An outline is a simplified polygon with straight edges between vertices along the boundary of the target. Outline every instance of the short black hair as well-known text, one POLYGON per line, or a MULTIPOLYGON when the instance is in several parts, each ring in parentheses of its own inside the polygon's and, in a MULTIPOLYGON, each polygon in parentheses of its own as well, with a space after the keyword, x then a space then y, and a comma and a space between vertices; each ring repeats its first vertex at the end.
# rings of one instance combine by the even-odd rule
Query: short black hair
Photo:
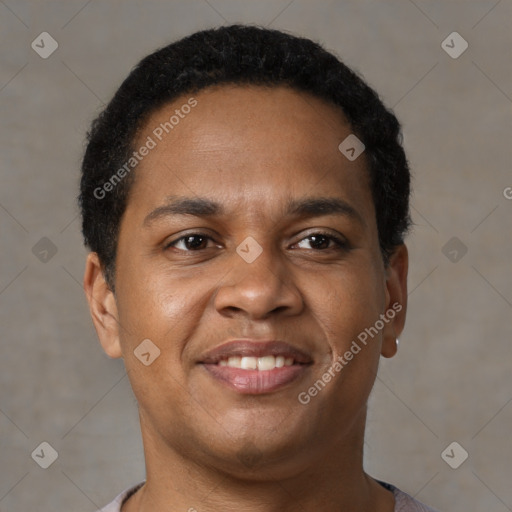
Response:
POLYGON ((82 217, 82 231, 85 245, 98 254, 107 283, 114 292, 116 251, 120 225, 134 179, 134 172, 130 173, 98 198, 98 192, 128 160, 133 152, 135 138, 149 116, 163 105, 182 95, 193 93, 210 86, 222 84, 274 86, 282 85, 314 96, 341 107, 354 133, 364 144, 377 223, 380 248, 386 266, 394 249, 402 243, 411 223, 409 213, 410 171, 402 145, 400 124, 394 114, 385 107, 375 91, 360 77, 334 55, 312 40, 265 28, 248 25, 232 25, 197 32, 152 53, 139 62, 123 82, 110 102, 93 122, 87 137, 88 142, 82 163, 79 201, 82 217))

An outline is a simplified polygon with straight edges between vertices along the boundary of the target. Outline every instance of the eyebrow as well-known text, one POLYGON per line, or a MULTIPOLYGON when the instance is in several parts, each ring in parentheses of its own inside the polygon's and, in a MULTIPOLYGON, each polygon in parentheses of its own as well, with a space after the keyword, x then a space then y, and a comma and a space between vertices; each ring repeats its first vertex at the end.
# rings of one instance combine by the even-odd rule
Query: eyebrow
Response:
MULTIPOLYGON (((148 227, 155 221, 164 217, 179 215, 187 215, 199 217, 212 217, 225 215, 225 209, 223 205, 208 198, 184 197, 169 196, 165 204, 154 209, 146 216, 143 222, 143 226, 148 227)), ((287 216, 306 217, 313 217, 329 215, 334 215, 345 216, 357 221, 362 225, 366 224, 362 216, 355 208, 345 201, 339 198, 329 197, 308 197, 300 199, 289 200, 286 209, 287 216)))

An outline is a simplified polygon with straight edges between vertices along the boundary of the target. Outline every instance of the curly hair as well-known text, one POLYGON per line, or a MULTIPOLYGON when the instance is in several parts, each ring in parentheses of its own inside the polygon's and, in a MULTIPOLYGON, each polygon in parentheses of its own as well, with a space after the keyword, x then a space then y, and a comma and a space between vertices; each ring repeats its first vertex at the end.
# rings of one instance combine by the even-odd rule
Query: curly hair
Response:
POLYGON ((313 41, 275 30, 245 25, 232 25, 197 32, 152 53, 138 63, 123 82, 110 102, 94 121, 87 135, 87 145, 82 163, 79 202, 82 218, 82 230, 85 246, 98 254, 108 287, 114 291, 116 251, 120 224, 134 179, 133 171, 101 198, 95 194, 130 157, 136 136, 151 114, 165 104, 182 95, 196 92, 213 85, 224 84, 277 86, 283 85, 314 96, 341 107, 355 134, 364 143, 382 257, 386 266, 394 249, 402 243, 411 223, 409 211, 410 171, 402 145, 400 124, 394 114, 384 106, 377 94, 364 80, 332 54, 313 41))

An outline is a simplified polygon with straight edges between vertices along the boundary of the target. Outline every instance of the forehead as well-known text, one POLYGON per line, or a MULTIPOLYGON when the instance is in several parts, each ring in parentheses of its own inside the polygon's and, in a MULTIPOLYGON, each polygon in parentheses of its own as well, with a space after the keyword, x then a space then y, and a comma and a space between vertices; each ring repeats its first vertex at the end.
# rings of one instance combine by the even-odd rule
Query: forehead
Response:
POLYGON ((339 151, 338 146, 352 131, 340 108, 308 94, 282 87, 236 86, 226 85, 208 88, 192 95, 185 95, 162 107, 152 114, 139 134, 134 147, 139 148, 151 139, 155 145, 137 166, 128 208, 141 216, 164 201, 167 196, 209 197, 234 209, 246 208, 258 216, 273 208, 276 214, 280 203, 304 196, 336 196, 357 202, 362 215, 372 215, 373 208, 364 154, 351 162, 339 151))

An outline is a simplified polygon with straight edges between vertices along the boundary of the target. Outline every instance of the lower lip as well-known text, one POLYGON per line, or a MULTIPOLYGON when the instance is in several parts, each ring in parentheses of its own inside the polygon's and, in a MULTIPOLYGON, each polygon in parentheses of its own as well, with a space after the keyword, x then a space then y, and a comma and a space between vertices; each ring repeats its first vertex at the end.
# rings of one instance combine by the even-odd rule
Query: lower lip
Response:
POLYGON ((212 364, 203 364, 204 368, 208 371, 210 375, 224 384, 242 394, 261 394, 273 392, 298 379, 306 372, 310 365, 302 364, 296 364, 264 371, 256 370, 247 370, 212 364))

